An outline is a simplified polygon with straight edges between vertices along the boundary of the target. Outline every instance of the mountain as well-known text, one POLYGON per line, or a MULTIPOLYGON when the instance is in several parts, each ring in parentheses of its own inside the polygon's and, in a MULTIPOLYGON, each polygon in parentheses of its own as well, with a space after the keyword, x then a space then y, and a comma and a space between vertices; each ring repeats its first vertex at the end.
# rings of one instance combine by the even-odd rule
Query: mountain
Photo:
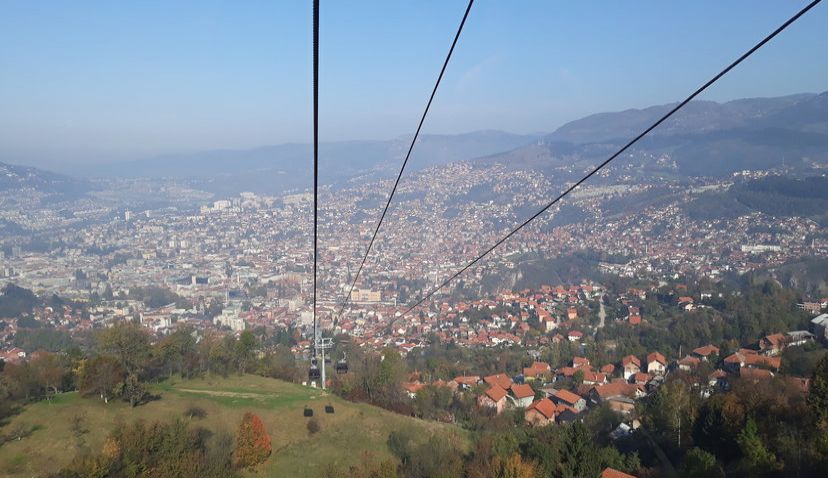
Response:
MULTIPOLYGON (((801 94, 783 97, 742 99, 723 103, 704 101, 692 102, 638 143, 629 153, 631 172, 641 175, 704 176, 726 176, 741 170, 783 168, 795 173, 808 173, 828 167, 828 92, 820 94, 801 94)), ((579 169, 599 163, 676 105, 671 104, 611 113, 596 114, 568 123, 543 138, 542 142, 486 158, 490 162, 497 162, 520 167, 547 170, 569 166, 579 169)))
POLYGON ((83 195, 93 189, 92 184, 86 181, 32 167, 14 165, 0 162, 0 193, 9 193, 22 190, 33 190, 46 195, 53 200, 65 200, 74 199, 83 195))
MULTIPOLYGON (((223 150, 164 156, 129 162, 82 168, 75 172, 91 177, 156 177, 198 179, 203 189, 217 193, 248 191, 267 193, 310 187, 312 179, 312 150, 310 144, 284 144, 245 150, 223 150)), ((410 136, 386 141, 356 141, 320 143, 320 181, 324 184, 335 184, 357 176, 372 178, 387 176, 397 171, 410 144, 410 136)), ((511 150, 537 140, 537 136, 512 134, 498 131, 479 131, 460 135, 421 135, 413 151, 408 167, 411 171, 511 150)))

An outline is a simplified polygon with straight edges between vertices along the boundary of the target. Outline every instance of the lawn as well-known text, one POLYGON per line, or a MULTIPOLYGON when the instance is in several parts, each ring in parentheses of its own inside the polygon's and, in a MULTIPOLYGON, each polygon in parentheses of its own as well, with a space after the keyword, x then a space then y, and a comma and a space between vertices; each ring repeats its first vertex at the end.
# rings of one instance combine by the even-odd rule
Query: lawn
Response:
POLYGON ((252 476, 282 476, 317 477, 330 465, 345 466, 357 463, 364 451, 370 451, 377 459, 390 456, 386 443, 388 434, 396 428, 415 427, 427 433, 447 426, 401 416, 364 404, 354 404, 324 393, 320 390, 257 376, 247 375, 169 381, 152 388, 162 398, 132 409, 125 403, 112 400, 108 405, 96 398, 82 398, 75 392, 60 394, 51 401, 29 405, 0 430, 3 435, 19 425, 34 429, 30 436, 0 446, 0 477, 20 477, 41 476, 58 470, 67 464, 79 450, 78 442, 72 431, 73 418, 79 416, 88 432, 84 436, 85 445, 96 452, 100 449, 107 434, 119 423, 142 419, 149 421, 182 417, 189 406, 199 406, 208 413, 204 419, 194 419, 194 423, 214 431, 222 429, 234 432, 244 412, 251 411, 261 417, 272 440, 274 454, 252 476), (303 411, 307 405, 312 408, 322 430, 312 436, 308 431, 303 411), (324 409, 330 403, 336 412, 328 415, 324 409))

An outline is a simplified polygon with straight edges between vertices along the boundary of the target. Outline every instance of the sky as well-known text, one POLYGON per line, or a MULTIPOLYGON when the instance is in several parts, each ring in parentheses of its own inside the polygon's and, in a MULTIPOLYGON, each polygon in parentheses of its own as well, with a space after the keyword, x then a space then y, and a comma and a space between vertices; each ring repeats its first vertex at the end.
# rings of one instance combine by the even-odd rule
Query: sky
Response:
MULTIPOLYGON (((130 160, 164 154, 219 149, 241 149, 290 142, 311 141, 311 1, 143 1, 139 2, 3 0, 0 4, 0 161, 43 166, 130 160)), ((490 128, 518 133, 550 132, 565 123, 589 114, 675 102, 683 98, 808 2, 777 0, 591 2, 476 0, 422 133, 449 134, 490 128)), ((467 0, 322 0, 320 43, 320 141, 392 138, 413 133, 465 8, 467 0)), ((828 3, 819 5, 706 93, 702 99, 717 100, 828 91, 828 3)))

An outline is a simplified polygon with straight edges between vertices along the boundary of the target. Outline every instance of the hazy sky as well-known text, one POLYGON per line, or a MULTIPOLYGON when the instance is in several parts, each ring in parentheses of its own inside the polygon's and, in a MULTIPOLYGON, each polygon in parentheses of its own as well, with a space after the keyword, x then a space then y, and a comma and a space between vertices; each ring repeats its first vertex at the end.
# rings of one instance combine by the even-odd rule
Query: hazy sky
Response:
MULTIPOLYGON (((310 136, 311 1, 157 1, 123 2, 3 0, 0 4, 0 161, 45 165, 62 162, 123 160, 163 153, 308 141, 310 136)), ((477 0, 423 131, 427 133, 455 133, 486 128, 517 132, 546 132, 586 114, 678 101, 804 5, 805 1, 604 1, 477 0)), ((464 9, 466 0, 370 1, 321 0, 321 140, 383 139, 412 133, 464 9)), ((718 100, 828 90, 828 3, 817 7, 715 87, 704 98, 718 100)))

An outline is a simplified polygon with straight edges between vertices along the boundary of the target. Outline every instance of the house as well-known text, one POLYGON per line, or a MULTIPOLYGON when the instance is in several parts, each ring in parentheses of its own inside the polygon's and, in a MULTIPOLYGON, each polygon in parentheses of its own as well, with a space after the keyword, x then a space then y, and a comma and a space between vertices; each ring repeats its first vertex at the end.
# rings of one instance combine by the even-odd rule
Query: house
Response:
POLYGON ((506 390, 510 388, 512 384, 512 379, 508 376, 502 373, 497 374, 484 377, 483 380, 487 385, 492 386, 496 385, 506 390))
POLYGON ((417 381, 409 383, 403 384, 403 387, 406 391, 408 396, 412 399, 416 398, 416 393, 426 385, 417 381))
POLYGON ((583 333, 579 331, 575 330, 569 332, 568 333, 567 337, 570 342, 575 342, 581 340, 583 337, 583 333))
POLYGON ((582 383, 588 385, 597 385, 606 383, 607 381, 606 375, 600 373, 596 373, 588 369, 583 369, 583 379, 582 383))
POLYGON ((578 317, 577 309, 574 307, 569 307, 567 311, 567 318, 570 320, 576 320, 578 317))
POLYGON ((667 361, 665 357, 658 352, 653 352, 647 355, 647 372, 653 374, 659 375, 663 375, 666 371, 667 365, 667 361))
POLYGON ((729 384, 727 378, 728 377, 726 372, 720 369, 718 369, 708 374, 708 385, 711 387, 715 387, 721 390, 726 390, 729 388, 729 384))
POLYGON ((523 375, 526 381, 532 381, 537 379, 542 380, 547 380, 551 375, 551 367, 548 363, 535 361, 530 367, 523 368, 523 375))
POLYGON ((526 409, 524 417, 526 423, 531 426, 545 426, 554 422, 556 415, 556 407, 554 403, 547 398, 542 398, 531 403, 526 409))
POLYGON ((611 364, 606 364, 600 368, 600 372, 608 376, 611 376, 615 371, 615 365, 611 364))
POLYGON ((601 473, 600 478, 637 478, 633 475, 631 475, 609 467, 604 469, 601 473))
POLYGON ((752 383, 757 383, 760 381, 766 381, 772 379, 775 375, 770 371, 765 369, 757 368, 751 368, 747 367, 745 368, 741 368, 739 372, 740 378, 754 382, 752 383))
POLYGON ((519 408, 526 408, 534 401, 535 393, 531 386, 527 384, 520 384, 518 385, 512 385, 510 390, 513 400, 515 406, 519 408))
POLYGON ((678 366, 680 370, 685 371, 690 371, 696 368, 701 362, 700 358, 690 355, 678 360, 678 366))
POLYGON ((628 316, 628 323, 632 325, 640 325, 642 321, 641 316, 637 314, 633 315, 628 316))
POLYGON ((483 393, 478 399, 478 406, 482 408, 485 407, 495 409, 495 414, 500 414, 505 409, 507 402, 507 391, 498 385, 494 385, 483 393))
POLYGON ((732 372, 739 372, 740 369, 746 367, 752 368, 757 367, 762 367, 777 370, 781 367, 781 361, 780 357, 771 357, 760 355, 755 350, 745 349, 741 349, 724 359, 724 365, 726 369, 732 372))
POLYGON ((694 349, 691 354, 703 361, 708 361, 711 357, 715 355, 719 355, 720 351, 719 348, 710 344, 694 349))
POLYGON ((811 320, 811 330, 819 340, 828 343, 828 314, 822 314, 811 320))
POLYGON ((804 345, 815 340, 815 335, 810 332, 803 330, 798 330, 794 331, 791 331, 786 334, 787 346, 799 346, 804 345))
POLYGON ((629 380, 629 378, 635 374, 641 372, 640 368, 641 364, 640 360, 634 355, 630 355, 622 358, 623 376, 625 380, 629 380))
POLYGON ((621 382, 614 382, 612 383, 593 387, 589 392, 589 396, 591 401, 596 404, 607 403, 611 409, 617 412, 626 414, 631 413, 634 409, 636 399, 645 395, 643 390, 638 385, 621 382))
POLYGON ((644 386, 650 381, 652 377, 646 373, 640 372, 635 374, 631 377, 630 382, 634 384, 644 386))
POLYGON ((570 391, 562 389, 563 390, 556 390, 548 396, 557 404, 566 406, 571 408, 578 412, 583 411, 586 407, 586 400, 582 397, 570 391))
POLYGON ((777 333, 766 336, 759 340, 759 349, 761 354, 768 356, 774 356, 779 355, 786 345, 786 338, 782 333, 777 333))
POLYGON ((575 356, 572 360, 572 366, 573 368, 584 367, 590 367, 590 362, 588 358, 575 356))
POLYGON ((482 379, 478 376, 459 376, 454 378, 453 382, 455 382, 460 390, 466 390, 477 385, 482 379))

